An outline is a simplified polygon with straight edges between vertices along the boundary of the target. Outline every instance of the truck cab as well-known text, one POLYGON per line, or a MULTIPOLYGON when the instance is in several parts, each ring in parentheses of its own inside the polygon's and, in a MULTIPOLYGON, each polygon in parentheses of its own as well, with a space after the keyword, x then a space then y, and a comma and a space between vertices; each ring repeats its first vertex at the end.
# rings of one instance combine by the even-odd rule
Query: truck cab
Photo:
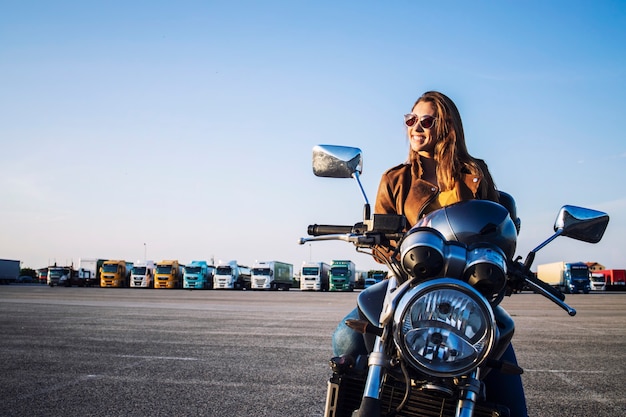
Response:
POLYGON ((303 291, 329 291, 329 277, 330 265, 324 262, 307 262, 302 265, 300 273, 300 289, 303 291))
POLYGON ((249 267, 238 265, 237 261, 231 261, 227 263, 219 263, 216 268, 214 278, 214 289, 250 289, 251 285, 251 272, 249 267))
POLYGON ((356 272, 354 263, 349 260, 333 260, 331 264, 330 273, 329 275, 330 291, 354 291, 356 280, 356 272))
POLYGON ((154 261, 150 260, 151 261, 140 261, 134 264, 131 273, 130 282, 130 286, 134 288, 154 288, 154 274, 155 266, 154 261))
POLYGON ((213 288, 213 283, 215 268, 213 265, 208 265, 207 261, 192 261, 191 263, 185 266, 183 278, 183 288, 188 289, 209 289, 213 288))
POLYGON ((155 271, 155 279, 154 288, 165 289, 182 288, 182 267, 177 260, 163 260, 157 263, 155 271))
POLYGON ((127 271, 126 267, 127 265, 125 260, 107 260, 102 263, 100 275, 100 287, 128 287, 129 285, 128 279, 130 271, 127 271))
POLYGON ((70 267, 61 267, 53 266, 48 268, 47 280, 47 284, 52 287, 56 285, 59 286, 71 286, 71 276, 72 272, 70 267))
POLYGON ((587 264, 580 262, 576 263, 567 263, 565 272, 566 288, 566 292, 575 294, 581 292, 585 294, 589 293, 591 288, 590 283, 590 272, 587 264))
POLYGON ((606 290, 606 280, 604 275, 602 274, 595 273, 591 273, 590 278, 590 284, 591 290, 596 291, 602 291, 606 290))

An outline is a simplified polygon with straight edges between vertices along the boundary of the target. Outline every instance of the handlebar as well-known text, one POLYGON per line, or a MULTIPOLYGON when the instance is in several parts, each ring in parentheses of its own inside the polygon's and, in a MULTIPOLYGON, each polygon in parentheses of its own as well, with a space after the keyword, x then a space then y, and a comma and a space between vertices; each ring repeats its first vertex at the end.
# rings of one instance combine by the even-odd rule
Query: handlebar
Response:
POLYGON ((313 236, 318 236, 334 234, 340 234, 351 233, 353 230, 353 226, 337 225, 321 225, 316 224, 308 226, 307 231, 308 235, 313 236))

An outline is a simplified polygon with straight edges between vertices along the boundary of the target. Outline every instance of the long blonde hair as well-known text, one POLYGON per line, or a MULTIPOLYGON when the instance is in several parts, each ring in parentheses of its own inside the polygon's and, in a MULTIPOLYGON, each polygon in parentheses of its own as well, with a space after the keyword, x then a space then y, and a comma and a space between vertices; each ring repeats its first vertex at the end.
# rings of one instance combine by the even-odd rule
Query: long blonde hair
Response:
MULTIPOLYGON (((469 153, 466 146, 462 122, 459 111, 453 101, 445 95, 436 91, 428 91, 418 98, 413 107, 422 102, 428 102, 434 107, 436 114, 436 121, 434 127, 434 133, 436 140, 434 158, 437 164, 436 174, 438 183, 442 191, 452 190, 456 182, 461 180, 462 174, 466 172, 477 175, 483 176, 482 170, 476 161, 469 153)), ((409 161, 418 165, 421 173, 422 169, 419 154, 409 149, 409 161)))

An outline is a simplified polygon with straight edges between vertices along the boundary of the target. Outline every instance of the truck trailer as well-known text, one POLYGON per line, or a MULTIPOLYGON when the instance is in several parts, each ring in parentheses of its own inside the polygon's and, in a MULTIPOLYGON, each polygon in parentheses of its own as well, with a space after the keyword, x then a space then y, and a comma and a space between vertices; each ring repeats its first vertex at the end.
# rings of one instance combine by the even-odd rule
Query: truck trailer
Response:
POLYGON ((590 273, 588 265, 582 262, 569 263, 561 261, 547 264, 541 264, 537 266, 537 277, 541 280, 565 293, 571 293, 575 294, 581 292, 587 294, 590 290, 590 273))
POLYGON ((329 277, 329 283, 330 291, 353 291, 356 283, 356 271, 354 262, 350 260, 332 260, 329 277))
POLYGON ((16 282, 17 279, 20 274, 20 261, 16 260, 0 259, 0 284, 8 284, 16 282))
POLYGON ((82 283, 78 285, 84 286, 88 286, 99 285, 99 281, 97 279, 98 263, 98 259, 92 258, 79 258, 78 269, 77 268, 78 279, 82 283))
POLYGON ((278 261, 265 261, 261 262, 255 262, 251 271, 251 289, 278 290, 289 290, 293 284, 293 265, 291 264, 278 261))
POLYGON ((300 289, 303 291, 329 291, 329 279, 330 265, 324 262, 306 262, 301 266, 300 279, 300 289))
POLYGON ((195 260, 184 267, 183 282, 183 288, 188 289, 209 289, 213 288, 213 282, 215 271, 215 267, 202 260, 195 260))

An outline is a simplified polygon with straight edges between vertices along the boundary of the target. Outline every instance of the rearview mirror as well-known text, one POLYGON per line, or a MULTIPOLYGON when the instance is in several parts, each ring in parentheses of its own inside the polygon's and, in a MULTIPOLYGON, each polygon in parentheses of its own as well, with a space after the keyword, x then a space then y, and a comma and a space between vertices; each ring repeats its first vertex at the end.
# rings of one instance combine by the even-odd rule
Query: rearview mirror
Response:
POLYGON ((603 212, 575 206, 565 205, 560 210, 555 221, 554 228, 555 232, 561 232, 561 235, 589 243, 596 243, 600 241, 605 231, 609 221, 609 215, 603 212))
POLYGON ((362 171, 362 151, 358 148, 333 145, 318 145, 313 148, 313 159, 312 164, 314 175, 321 177, 344 178, 351 178, 356 173, 360 174, 362 171))

